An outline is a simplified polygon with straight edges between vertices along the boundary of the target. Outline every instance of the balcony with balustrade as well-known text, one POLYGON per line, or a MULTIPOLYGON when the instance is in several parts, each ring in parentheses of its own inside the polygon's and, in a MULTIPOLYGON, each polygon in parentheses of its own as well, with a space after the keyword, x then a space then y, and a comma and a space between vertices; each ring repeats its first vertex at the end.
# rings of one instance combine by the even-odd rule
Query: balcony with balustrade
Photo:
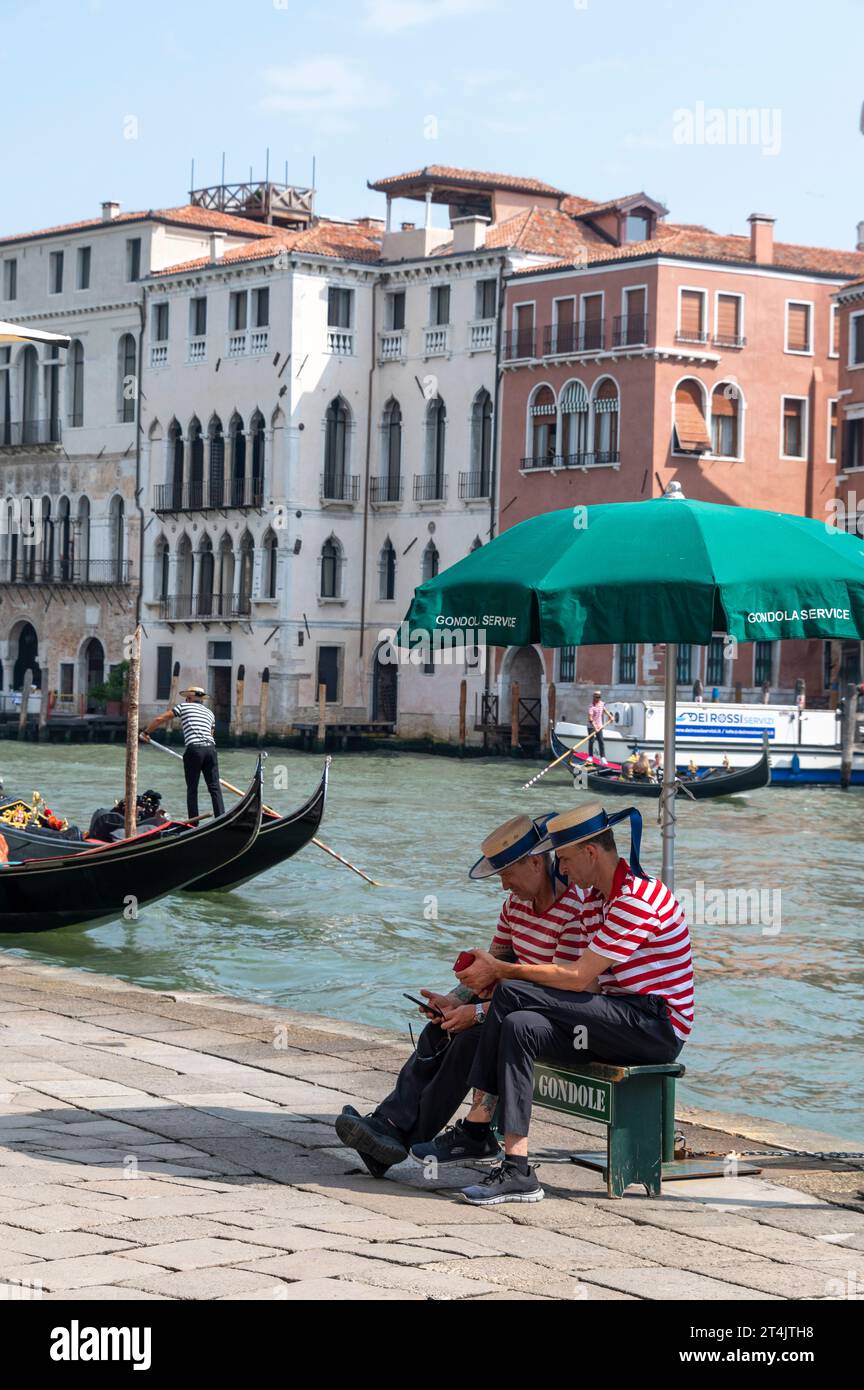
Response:
POLYGON ((370 506, 377 508, 401 504, 403 500, 403 476, 384 475, 370 478, 370 506))
POLYGON ((648 341, 648 314, 631 314, 615 316, 613 326, 613 347, 645 346, 648 341))
POLYGON ((331 506, 353 506, 358 502, 360 494, 360 475, 353 475, 334 470, 325 470, 320 477, 320 491, 319 495, 322 505, 331 506))
POLYGON ((472 470, 459 473, 458 486, 459 498, 464 501, 488 501, 491 496, 491 473, 487 470, 472 470))
POLYGON ((233 594, 203 593, 196 594, 184 593, 161 596, 159 600, 159 617, 161 621, 204 622, 220 622, 241 620, 250 616, 252 611, 252 599, 249 593, 241 592, 233 594))
POLYGON ((328 326, 326 341, 326 352, 332 355, 343 356, 350 356, 354 354, 354 333, 352 329, 328 326))
POLYGON ((496 320, 492 318, 469 322, 468 328, 469 334, 468 349, 470 353, 485 351, 491 351, 495 349, 496 320))
POLYGON ((447 356, 450 350, 449 343, 450 328, 446 325, 441 326, 427 326, 424 331, 424 357, 447 356))
POLYGON ((406 352, 407 334, 405 330, 390 329, 379 332, 379 363, 405 360, 406 352))
POLYGON ((21 544, 15 555, 6 555, 0 562, 0 584, 19 586, 57 586, 90 587, 124 586, 130 583, 130 561, 113 557, 105 558, 79 558, 72 555, 54 556, 47 560, 42 556, 42 546, 21 544))
POLYGON ((217 478, 197 481, 189 479, 182 484, 168 483, 154 485, 153 511, 159 513, 174 513, 237 509, 248 510, 262 508, 264 501, 264 486, 262 480, 254 477, 236 478, 217 478))
POLYGON ((528 456, 520 459, 520 472, 527 473, 542 471, 575 470, 586 471, 593 468, 606 467, 618 467, 620 463, 620 452, 616 450, 588 451, 570 454, 549 454, 538 456, 528 456))
POLYGON ((446 475, 433 473, 415 475, 413 481, 413 497, 416 502, 429 505, 440 504, 446 502, 447 490, 447 480, 446 475))
POLYGON ((504 331, 502 349, 503 360, 508 362, 533 359, 536 354, 537 336, 533 328, 529 329, 516 329, 504 331))
POLYGON ((545 326, 543 332, 543 356, 575 357, 581 355, 595 354, 605 350, 606 336, 606 323, 604 318, 568 323, 561 323, 545 326))

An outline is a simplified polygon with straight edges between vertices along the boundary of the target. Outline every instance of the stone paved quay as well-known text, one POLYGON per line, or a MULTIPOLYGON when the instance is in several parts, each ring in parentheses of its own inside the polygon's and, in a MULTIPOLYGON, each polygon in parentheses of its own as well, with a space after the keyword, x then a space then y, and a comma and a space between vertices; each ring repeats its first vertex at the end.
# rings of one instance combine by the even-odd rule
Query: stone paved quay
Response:
MULTIPOLYGON (((622 1200, 608 1201, 598 1175, 562 1161, 569 1147, 596 1147, 597 1128, 538 1112, 533 1151, 541 1156, 545 1201, 478 1210, 451 1195, 477 1171, 446 1169, 433 1187, 410 1161, 376 1182, 335 1139, 331 1121, 346 1102, 365 1110, 386 1093, 406 1051, 406 1036, 205 994, 169 994, 78 971, 39 964, 0 954, 0 1297, 57 1299, 416 1300, 586 1299, 813 1300, 864 1297, 864 1172, 838 1162, 766 1158, 762 1177, 668 1183, 659 1201, 632 1187, 622 1200)), ((765 1146, 855 1148, 850 1142, 681 1109, 692 1147, 723 1152, 765 1146)))

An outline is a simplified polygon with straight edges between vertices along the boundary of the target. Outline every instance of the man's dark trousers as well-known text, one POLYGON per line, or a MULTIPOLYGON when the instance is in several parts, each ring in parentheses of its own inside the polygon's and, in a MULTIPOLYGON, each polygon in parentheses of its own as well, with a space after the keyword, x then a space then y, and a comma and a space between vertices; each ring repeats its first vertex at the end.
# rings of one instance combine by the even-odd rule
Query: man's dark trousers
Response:
POLYGON ((589 734, 588 743, 588 756, 592 758, 594 751, 594 743, 596 738, 600 758, 605 758, 604 735, 602 729, 593 731, 589 734))
POLYGON ((500 1126, 505 1134, 528 1135, 533 1097, 533 1063, 541 1058, 578 1068, 580 1063, 603 1060, 633 1065, 674 1062, 683 1046, 668 1018, 664 1001, 657 995, 609 995, 549 988, 521 981, 505 981, 495 988, 469 1079, 470 1086, 499 1096, 500 1126))
POLYGON ((187 811, 190 820, 198 817, 198 785, 202 772, 211 797, 214 815, 219 816, 224 813, 224 804, 220 783, 216 750, 213 745, 197 744, 188 744, 183 755, 187 792, 187 811))
POLYGON ((473 1026, 453 1035, 448 1043, 448 1035, 436 1023, 429 1023, 420 1034, 415 1051, 400 1071, 394 1090, 376 1107, 375 1114, 384 1117, 397 1127, 404 1136, 408 1145, 434 1138, 452 1118, 469 1090, 468 1076, 472 1066, 480 1037, 486 1024, 473 1026))

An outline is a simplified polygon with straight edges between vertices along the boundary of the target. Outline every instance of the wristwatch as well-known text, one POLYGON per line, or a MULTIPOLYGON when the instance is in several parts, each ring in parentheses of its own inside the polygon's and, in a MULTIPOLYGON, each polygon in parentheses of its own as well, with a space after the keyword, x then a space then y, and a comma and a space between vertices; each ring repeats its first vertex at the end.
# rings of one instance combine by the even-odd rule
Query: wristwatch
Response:
POLYGON ((486 1015, 482 1003, 476 1003, 474 1007, 475 1017, 475 1024, 484 1024, 486 1015))

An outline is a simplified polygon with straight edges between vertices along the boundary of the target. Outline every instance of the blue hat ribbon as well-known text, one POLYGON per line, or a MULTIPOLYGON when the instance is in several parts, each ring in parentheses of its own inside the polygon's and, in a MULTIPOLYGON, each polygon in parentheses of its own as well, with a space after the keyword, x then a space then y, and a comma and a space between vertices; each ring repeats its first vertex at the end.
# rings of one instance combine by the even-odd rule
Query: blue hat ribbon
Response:
POLYGON ((640 863, 640 853, 643 824, 641 812, 634 806, 609 815, 603 809, 598 815, 571 827, 549 832, 549 839, 553 849, 558 849, 575 840, 581 840, 599 833, 626 819, 630 819, 631 843, 629 861, 632 872, 639 877, 647 877, 640 863))

